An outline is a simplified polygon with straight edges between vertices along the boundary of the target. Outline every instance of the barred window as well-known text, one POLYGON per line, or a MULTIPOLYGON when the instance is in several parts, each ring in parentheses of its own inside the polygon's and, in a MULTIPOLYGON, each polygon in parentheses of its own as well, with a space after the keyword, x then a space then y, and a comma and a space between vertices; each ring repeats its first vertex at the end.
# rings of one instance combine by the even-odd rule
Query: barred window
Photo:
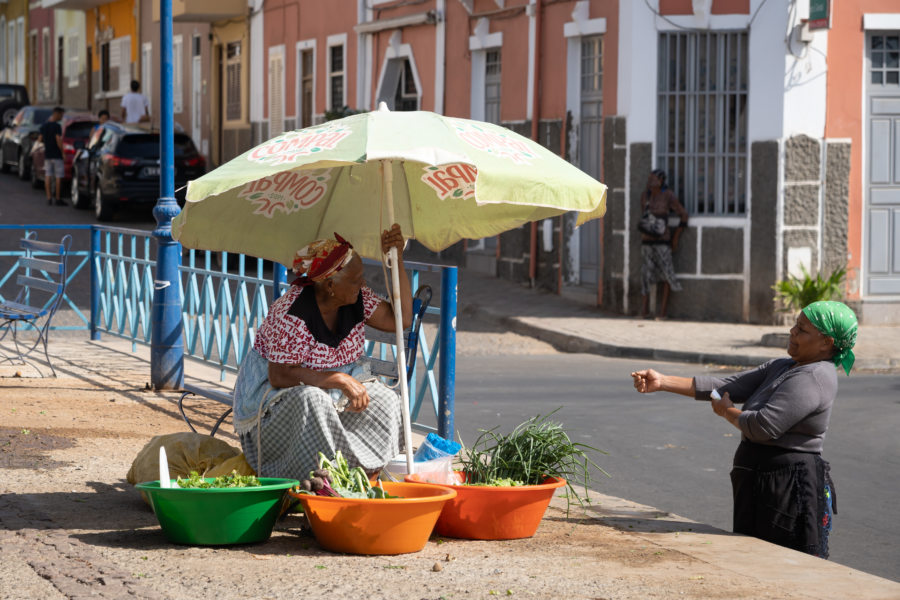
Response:
POLYGON ((747 106, 748 60, 746 32, 667 32, 660 34, 659 44, 657 126, 657 165, 666 171, 668 185, 674 191, 690 213, 701 215, 743 215, 746 211, 747 144, 747 106))
POLYGON ((500 124, 501 88, 501 49, 488 50, 485 54, 485 121, 496 124, 500 124))

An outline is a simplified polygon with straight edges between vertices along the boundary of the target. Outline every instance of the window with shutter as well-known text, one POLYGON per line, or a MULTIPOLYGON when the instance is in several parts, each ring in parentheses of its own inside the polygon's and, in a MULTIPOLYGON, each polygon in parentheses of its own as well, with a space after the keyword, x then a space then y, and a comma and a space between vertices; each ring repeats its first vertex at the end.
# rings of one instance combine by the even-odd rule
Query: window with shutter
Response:
POLYGON ((240 121, 242 117, 241 48, 241 42, 237 41, 228 43, 226 47, 226 87, 225 91, 226 101, 225 117, 227 121, 240 121))
POLYGON ((49 28, 44 28, 42 32, 41 57, 41 97, 46 100, 50 98, 50 81, 51 59, 52 46, 49 28))
POLYGON ((501 86, 501 50, 498 48, 489 50, 485 54, 485 121, 496 124, 500 124, 501 86))
POLYGON ((314 81, 313 66, 313 49, 306 49, 301 51, 301 94, 300 92, 301 102, 300 119, 299 128, 305 128, 312 125, 313 105, 313 85, 314 81))
POLYGON ((67 46, 66 74, 69 87, 77 87, 79 83, 79 60, 80 40, 76 32, 70 32, 66 42, 67 46))
POLYGON ((100 44, 100 63, 101 67, 100 71, 100 86, 101 92, 106 92, 110 91, 110 86, 112 66, 111 60, 113 54, 110 42, 106 42, 100 44))
POLYGON ((7 29, 8 33, 7 38, 7 73, 6 82, 15 83, 16 75, 15 51, 16 45, 16 26, 14 20, 8 23, 7 29))
POLYGON ((153 71, 152 52, 153 44, 145 41, 142 45, 141 76, 141 88, 143 93, 148 100, 149 106, 149 111, 152 116, 153 113, 154 96, 153 91, 153 79, 152 75, 153 71))
POLYGON ((7 81, 7 27, 5 17, 0 16, 0 80, 7 81))
POLYGON ((118 75, 117 86, 117 92, 124 94, 130 91, 131 71, 131 40, 130 36, 125 36, 113 41, 113 43, 118 45, 118 75))
POLYGON ((17 68, 16 83, 25 85, 25 28, 24 17, 20 17, 17 21, 17 62, 16 60, 17 68))
POLYGON ((179 115, 183 110, 183 35, 176 35, 173 39, 173 112, 179 115))
POLYGON ((269 135, 272 136, 278 135, 284 131, 284 96, 283 92, 284 84, 284 47, 278 48, 270 48, 268 80, 269 84, 269 135))
POLYGON ((344 45, 334 45, 329 48, 329 80, 330 102, 329 106, 330 110, 337 111, 341 110, 345 104, 344 89, 345 78, 344 65, 344 45))

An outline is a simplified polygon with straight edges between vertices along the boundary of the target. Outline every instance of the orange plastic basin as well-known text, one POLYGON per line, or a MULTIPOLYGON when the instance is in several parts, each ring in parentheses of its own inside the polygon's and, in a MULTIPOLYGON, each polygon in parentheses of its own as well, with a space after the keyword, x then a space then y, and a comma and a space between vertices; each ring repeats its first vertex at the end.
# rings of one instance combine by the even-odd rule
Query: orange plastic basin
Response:
MULTIPOLYGON (((548 477, 543 484, 510 487, 450 485, 422 483, 456 490, 456 497, 445 504, 434 531, 441 536, 466 539, 496 540, 526 538, 534 535, 556 490, 566 484, 566 480, 548 477)), ((421 475, 413 474, 406 477, 407 482, 421 482, 421 475)), ((464 481, 464 473, 456 471, 459 481, 464 481)))
POLYGON ((425 545, 446 502, 456 496, 456 491, 451 488, 418 483, 394 482, 382 482, 384 488, 389 494, 400 497, 391 499, 360 499, 318 496, 288 492, 291 496, 299 500, 303 506, 317 541, 322 548, 336 552, 370 555, 410 553, 420 551, 425 545))

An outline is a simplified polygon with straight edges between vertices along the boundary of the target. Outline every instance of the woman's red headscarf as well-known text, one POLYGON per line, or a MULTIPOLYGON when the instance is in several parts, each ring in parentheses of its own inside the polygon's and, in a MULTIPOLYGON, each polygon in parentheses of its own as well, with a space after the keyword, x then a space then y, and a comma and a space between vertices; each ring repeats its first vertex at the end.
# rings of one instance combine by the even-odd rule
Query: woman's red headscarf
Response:
POLYGON ((292 266, 293 271, 298 277, 293 281, 293 285, 306 286, 330 277, 342 269, 353 258, 352 245, 335 232, 335 239, 323 239, 314 241, 297 251, 292 266))

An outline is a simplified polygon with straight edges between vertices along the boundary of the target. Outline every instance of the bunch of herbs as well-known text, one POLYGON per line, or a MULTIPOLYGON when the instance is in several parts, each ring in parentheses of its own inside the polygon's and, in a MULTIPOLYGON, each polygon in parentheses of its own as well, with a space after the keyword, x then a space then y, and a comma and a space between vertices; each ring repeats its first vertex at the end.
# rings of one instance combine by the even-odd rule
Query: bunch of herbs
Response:
POLYGON ((547 477, 560 478, 566 481, 568 488, 567 498, 570 505, 573 497, 580 505, 590 501, 588 487, 591 481, 591 466, 604 474, 609 475, 587 455, 589 451, 607 453, 594 447, 572 441, 560 423, 548 419, 557 411, 545 416, 537 415, 520 424, 510 434, 500 435, 495 430, 482 430, 471 448, 464 448, 459 461, 470 485, 535 485, 543 483, 547 477), (573 483, 584 488, 584 497, 580 496, 573 483))

